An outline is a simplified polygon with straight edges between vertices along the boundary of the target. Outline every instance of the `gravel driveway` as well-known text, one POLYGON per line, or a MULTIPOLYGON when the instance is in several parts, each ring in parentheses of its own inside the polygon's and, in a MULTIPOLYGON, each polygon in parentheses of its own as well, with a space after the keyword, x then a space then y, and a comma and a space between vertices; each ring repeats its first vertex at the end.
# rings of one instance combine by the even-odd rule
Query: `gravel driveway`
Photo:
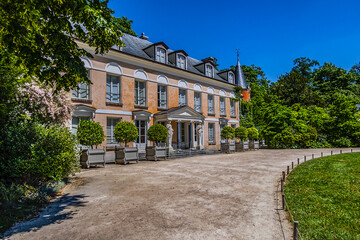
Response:
MULTIPOLYGON (((291 239, 291 226, 285 221, 280 222, 279 219, 284 219, 284 212, 275 210, 281 205, 277 200, 277 188, 281 173, 292 161, 296 161, 298 157, 302 160, 305 153, 309 158, 313 152, 317 158, 321 151, 328 155, 331 149, 318 150, 263 150, 232 154, 206 155, 174 160, 153 162, 144 161, 138 164, 122 165, 108 165, 104 168, 93 168, 77 174, 78 179, 64 190, 64 195, 57 199, 44 210, 39 217, 30 221, 18 224, 5 234, 11 239, 166 239, 291 239)), ((340 150, 334 150, 337 154, 340 150)))

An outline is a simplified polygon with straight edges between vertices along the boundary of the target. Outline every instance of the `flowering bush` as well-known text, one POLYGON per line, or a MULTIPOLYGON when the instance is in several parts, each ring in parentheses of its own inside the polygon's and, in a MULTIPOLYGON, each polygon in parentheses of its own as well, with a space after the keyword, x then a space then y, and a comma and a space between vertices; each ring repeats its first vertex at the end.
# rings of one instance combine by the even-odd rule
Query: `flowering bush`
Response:
POLYGON ((52 88, 38 84, 35 80, 31 82, 25 83, 18 89, 18 93, 16 99, 18 104, 15 110, 16 115, 25 115, 30 118, 36 120, 41 123, 48 124, 62 124, 70 119, 72 110, 71 103, 67 93, 62 90, 55 92, 52 88))

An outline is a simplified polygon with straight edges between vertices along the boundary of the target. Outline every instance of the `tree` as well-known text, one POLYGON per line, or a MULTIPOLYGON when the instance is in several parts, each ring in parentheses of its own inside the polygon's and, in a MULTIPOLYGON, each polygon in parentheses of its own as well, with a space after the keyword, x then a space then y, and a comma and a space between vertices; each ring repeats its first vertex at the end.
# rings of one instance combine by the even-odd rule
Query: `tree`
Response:
POLYGON ((250 127, 252 128, 248 128, 247 131, 248 135, 248 139, 252 141, 257 139, 259 138, 259 134, 258 130, 254 127, 250 127))
POLYGON ((225 126, 221 131, 221 138, 224 139, 230 140, 234 138, 235 136, 235 131, 232 127, 228 126, 225 126))
POLYGON ((98 145, 102 143, 105 137, 104 136, 104 132, 101 126, 98 122, 96 122, 89 120, 81 120, 77 131, 77 137, 80 143, 80 144, 93 147, 93 145, 98 145))
POLYGON ((304 57, 302 57, 295 59, 293 62, 294 66, 291 70, 299 73, 304 77, 308 79, 310 79, 313 75, 315 66, 319 66, 319 62, 315 60, 312 60, 308 58, 304 57))
POLYGON ((79 57, 86 56, 91 57, 91 54, 77 45, 76 40, 82 41, 90 46, 95 48, 95 54, 102 54, 115 45, 124 46, 120 39, 123 29, 129 29, 131 22, 124 18, 119 20, 112 16, 113 11, 107 7, 108 0, 64 0, 60 1, 52 0, 45 1, 39 0, 31 0, 27 1, 19 0, 2 0, 0 4, 0 43, 1 51, 13 52, 16 56, 16 64, 21 65, 25 67, 24 75, 37 78, 40 82, 50 86, 56 89, 64 89, 68 91, 72 88, 76 87, 79 82, 88 82, 86 68, 79 57))
POLYGON ((161 124, 154 124, 149 128, 147 132, 148 138, 150 141, 154 141, 157 145, 160 142, 165 142, 168 135, 167 128, 161 124))
POLYGON ((138 130, 134 124, 130 122, 127 122, 123 121, 117 123, 114 129, 114 134, 116 141, 120 143, 124 143, 125 148, 127 145, 127 143, 132 142, 136 140, 138 136, 138 130))
POLYGON ((241 127, 243 126, 236 128, 235 131, 235 137, 241 140, 242 141, 246 141, 246 140, 248 137, 247 128, 245 127, 241 127))

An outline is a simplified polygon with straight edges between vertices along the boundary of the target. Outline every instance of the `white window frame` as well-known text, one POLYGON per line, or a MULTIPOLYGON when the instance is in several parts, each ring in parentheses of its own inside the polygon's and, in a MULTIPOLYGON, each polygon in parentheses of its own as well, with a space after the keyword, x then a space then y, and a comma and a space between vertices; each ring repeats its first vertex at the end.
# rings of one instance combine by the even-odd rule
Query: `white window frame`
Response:
POLYGON ((179 88, 179 106, 186 106, 187 104, 187 89, 185 89, 179 88), (183 95, 185 95, 184 98, 184 104, 181 100, 181 98, 182 98, 180 93, 182 92, 183 90, 185 94, 183 95))
MULTIPOLYGON (((72 90, 72 98, 77 99, 90 100, 90 84, 83 82, 78 84, 77 88, 72 90), (86 96, 85 97, 81 97, 82 92, 80 91, 84 91, 86 92, 86 96)), ((91 80, 90 77, 90 72, 88 69, 88 73, 87 75, 89 80, 91 80)))
POLYGON ((208 123, 208 143, 209 145, 213 145, 216 144, 215 133, 215 123, 208 123))
POLYGON ((220 115, 225 116, 226 114, 226 99, 224 97, 220 97, 220 102, 219 100, 220 108, 220 115))
POLYGON ((202 97, 201 92, 194 92, 194 110, 200 113, 202 112, 202 97), (197 104, 196 97, 196 95, 199 95, 199 104, 197 104))
POLYGON ((115 126, 118 122, 122 121, 122 118, 113 118, 108 117, 107 119, 106 126, 106 135, 107 145, 113 144, 117 144, 117 143, 114 136, 114 130, 115 126), (110 124, 109 126, 109 122, 110 120, 110 124), (109 133, 110 131, 110 135, 109 137, 109 133))
POLYGON ((210 64, 206 64, 205 67, 205 75, 209 77, 213 78, 214 74, 214 67, 210 64))
POLYGON ((230 73, 229 71, 228 76, 229 83, 234 84, 234 75, 231 71, 230 73))
POLYGON ((166 49, 162 47, 156 47, 156 61, 157 61, 161 63, 166 63, 166 49))
POLYGON ((158 83, 157 92, 158 100, 157 107, 163 109, 167 109, 168 105, 168 95, 167 90, 168 92, 167 86, 159 84, 158 83), (162 91, 159 91, 159 89, 160 87, 165 89, 165 106, 161 106, 161 103, 160 102, 164 100, 160 98, 162 91))
POLYGON ((106 102, 111 103, 121 103, 121 77, 119 76, 114 75, 110 74, 107 74, 106 83, 106 102), (114 78, 118 80, 117 87, 118 90, 116 94, 114 90, 112 89, 115 88, 115 84, 113 84, 113 80, 114 78), (118 101, 114 101, 113 98, 114 95, 118 95, 118 101), (110 92, 108 92, 108 81, 110 77, 110 92))
POLYGON ((208 94, 208 114, 215 114, 215 110, 214 107, 215 109, 214 99, 214 95, 208 94), (211 105, 209 104, 210 102, 210 98, 212 98, 211 105))
POLYGON ((181 68, 182 69, 186 69, 186 57, 182 54, 177 54, 177 58, 176 63, 177 61, 177 67, 181 68))
POLYGON ((135 81, 135 96, 134 94, 135 102, 135 106, 147 106, 147 82, 139 80, 136 79, 135 81), (141 101, 140 92, 140 90, 139 85, 141 84, 144 84, 144 101, 143 99, 144 103, 142 104, 138 102, 141 101), (137 88, 136 86, 137 84, 138 86, 137 88))
POLYGON ((236 102, 234 100, 230 100, 230 110, 231 114, 230 112, 231 117, 236 117, 236 102))

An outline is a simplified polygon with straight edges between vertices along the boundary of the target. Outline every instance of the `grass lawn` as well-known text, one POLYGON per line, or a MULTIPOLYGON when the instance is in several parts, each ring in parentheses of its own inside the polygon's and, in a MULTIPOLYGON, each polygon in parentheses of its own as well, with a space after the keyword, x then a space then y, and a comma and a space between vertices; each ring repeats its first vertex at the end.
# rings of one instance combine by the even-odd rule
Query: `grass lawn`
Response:
POLYGON ((284 191, 288 205, 294 217, 295 221, 299 221, 299 229, 302 239, 360 239, 360 153, 348 153, 315 159, 301 164, 295 168, 287 179, 284 191))

